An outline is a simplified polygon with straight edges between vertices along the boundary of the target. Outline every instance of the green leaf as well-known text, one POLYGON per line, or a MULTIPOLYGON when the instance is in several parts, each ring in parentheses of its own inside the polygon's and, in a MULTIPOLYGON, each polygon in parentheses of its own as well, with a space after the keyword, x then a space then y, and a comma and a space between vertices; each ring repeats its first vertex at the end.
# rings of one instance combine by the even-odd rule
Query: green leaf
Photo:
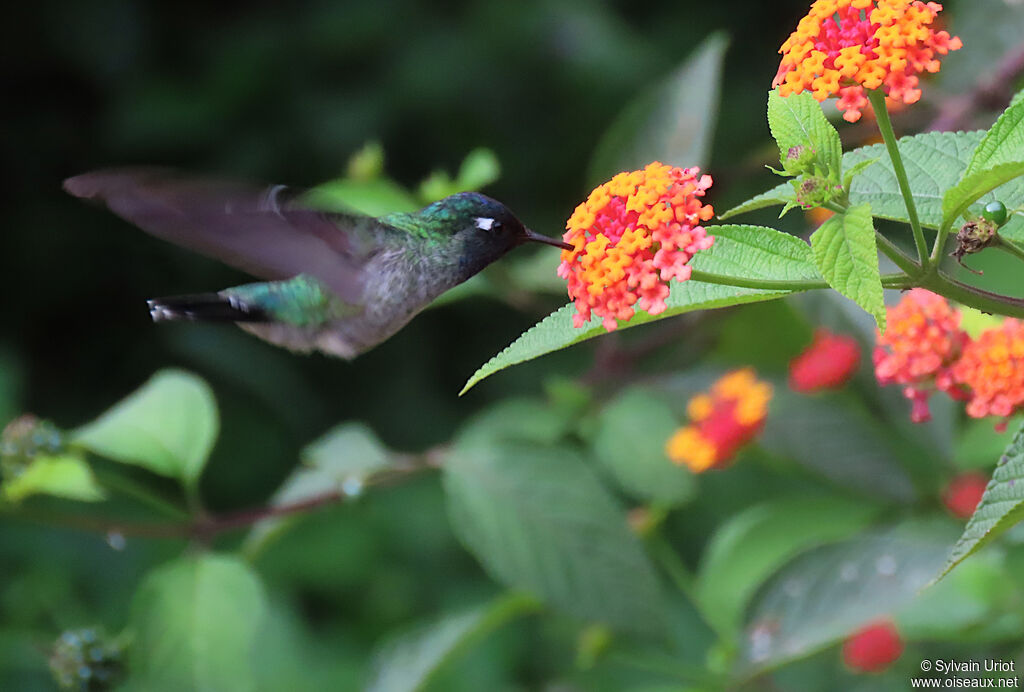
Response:
POLYGON ((54 456, 37 456, 13 478, 5 479, 2 488, 2 495, 5 500, 17 502, 33 494, 45 494, 79 501, 98 501, 104 499, 105 495, 85 460, 72 454, 63 454, 54 456))
POLYGON ((1005 555, 1000 551, 984 551, 938 583, 925 589, 908 607, 897 614, 896 621, 901 635, 909 641, 942 640, 961 642, 969 635, 975 642, 989 630, 998 635, 998 630, 1007 624, 1011 624, 1013 633, 1010 638, 1017 638, 1024 624, 1021 614, 1009 604, 1020 597, 1019 581, 1015 573, 1009 573, 1005 565, 1005 555))
POLYGON ((966 179, 981 172, 1009 163, 1024 161, 1024 102, 1017 100, 1009 106, 989 129, 975 149, 963 177, 966 179))
MULTIPOLYGON (((721 225, 707 228, 716 239, 713 246, 696 254, 690 263, 694 270, 725 277, 751 278, 784 281, 821 280, 806 243, 798 238, 769 228, 744 225, 721 225)), ((464 387, 461 394, 488 376, 508 367, 607 333, 597 316, 578 330, 573 327, 572 316, 577 310, 571 303, 553 313, 523 334, 513 343, 477 370, 464 387)), ((693 311, 775 299, 795 291, 754 289, 707 283, 692 279, 685 282, 671 282, 667 310, 655 317, 639 310, 630 322, 620 322, 619 330, 693 311)))
POLYGON ((1004 163, 964 177, 961 182, 947 191, 943 201, 943 208, 944 220, 951 224, 959 217, 965 213, 971 205, 988 193, 1008 182, 1024 175, 1024 160, 1014 162, 1004 163))
POLYGON ((669 407, 648 389, 632 388, 623 393, 602 410, 598 418, 596 435, 593 444, 595 456, 627 493, 640 500, 670 506, 682 505, 693 496, 696 484, 693 475, 684 467, 673 463, 666 457, 665 444, 679 424, 669 407))
POLYGON ((476 641, 515 618, 536 609, 536 603, 532 598, 519 594, 509 594, 483 605, 447 615, 431 623, 414 628, 389 641, 375 654, 370 682, 364 687, 365 692, 415 692, 423 689, 446 663, 460 655, 476 641))
POLYGON ((718 215, 718 219, 723 221, 734 216, 770 207, 795 203, 795 195, 793 187, 788 181, 757 195, 746 201, 718 215))
POLYGON ((373 216, 378 216, 390 213, 415 211, 421 206, 411 194, 392 180, 385 178, 376 178, 368 180, 348 179, 339 179, 327 182, 312 188, 303 196, 302 202, 314 208, 342 213, 351 212, 373 216))
POLYGON ((496 181, 500 177, 501 167, 496 155, 490 149, 478 148, 471 151, 465 158, 462 163, 455 183, 457 187, 456 192, 478 190, 496 181))
POLYGON ((131 625, 134 635, 130 652, 131 681, 144 690, 190 690, 202 692, 218 692, 222 690, 252 690, 255 686, 252 670, 254 658, 253 644, 266 609, 265 596, 259 580, 247 564, 236 558, 222 555, 204 554, 183 558, 160 567, 146 577, 133 599, 131 625))
POLYGON ((886 428, 864 411, 859 401, 839 394, 810 397, 792 392, 782 387, 777 387, 760 441, 763 448, 783 458, 790 459, 846 489, 860 492, 870 497, 907 502, 914 498, 914 488, 908 476, 901 466, 901 455, 890 444, 886 428))
MULTIPOLYGON (((460 395, 465 393, 483 379, 503 369, 602 335, 606 333, 600 319, 596 317, 579 329, 574 328, 572 316, 577 312, 574 304, 569 304, 552 313, 519 337, 511 344, 477 370, 462 389, 460 395)), ((776 299, 791 293, 791 291, 750 289, 691 281, 673 282, 667 303, 669 307, 666 311, 656 316, 640 311, 628 322, 620 324, 619 329, 623 330, 653 321, 697 310, 776 299)))
POLYGON ((896 613, 911 603, 942 561, 954 534, 954 526, 948 521, 910 521, 885 530, 875 531, 843 542, 814 549, 791 562, 774 576, 758 594, 748 617, 740 664, 747 675, 808 655, 835 642, 871 620, 896 613))
POLYGON ((831 286, 840 293, 854 301, 866 311, 874 316, 879 327, 884 330, 886 317, 875 236, 870 205, 862 204, 848 209, 845 214, 836 214, 824 222, 811 236, 811 245, 818 268, 831 286))
POLYGON ((659 633, 663 625, 662 595, 657 577, 636 536, 628 529, 625 513, 576 451, 567 447, 506 442, 471 435, 460 441, 444 466, 444 483, 452 525, 456 534, 497 582, 532 593, 549 606, 585 619, 601 621, 624 630, 659 633))
MULTIPOLYGON (((898 144, 921 222, 926 227, 939 228, 943 218, 942 202, 944 194, 958 182, 984 132, 931 132, 898 139, 898 144)), ((874 144, 844 153, 842 164, 844 171, 850 171, 867 161, 874 161, 859 173, 850 183, 850 205, 870 203, 873 216, 908 223, 905 203, 884 144, 874 144)), ((789 182, 785 182, 718 216, 723 220, 737 214, 786 203, 794 198, 792 186, 789 182)), ((1011 207, 1010 201, 1024 197, 1024 186, 1019 190, 1007 191, 1005 202, 1011 207)))
POLYGON ((722 225, 707 227, 708 232, 714 236, 715 242, 711 248, 697 252, 690 263, 694 270, 725 277, 782 281, 822 281, 822 276, 816 267, 811 248, 805 241, 795 236, 767 227, 747 225, 722 225))
POLYGON ((159 474, 180 479, 189 485, 196 482, 216 440, 219 425, 216 404, 209 386, 194 374, 176 370, 165 370, 157 373, 138 390, 107 411, 98 419, 71 433, 71 441, 97 454, 124 463, 139 465, 159 474))
POLYGON ((876 159, 868 159, 866 160, 862 160, 851 166, 848 170, 844 170, 842 183, 844 190, 849 190, 853 180, 865 170, 869 166, 875 163, 876 159))
POLYGON ((792 558, 808 549, 845 538, 864 528, 877 512, 877 508, 836 497, 786 498, 751 507, 733 516, 714 533, 702 560, 695 585, 696 596, 703 612, 713 619, 718 630, 733 632, 739 629, 746 606, 759 586, 776 570, 792 558))
MULTIPOLYGON (((293 504, 334 493, 356 496, 362 492, 367 482, 374 474, 392 468, 396 455, 386 448, 368 426, 355 422, 348 422, 337 426, 302 450, 301 456, 303 464, 292 473, 271 499, 270 506, 275 507, 293 504)), ((254 525, 246 538, 245 549, 247 555, 252 556, 264 548, 267 543, 301 518, 288 516, 263 519, 254 525)))
POLYGON ((825 116, 819 103, 807 91, 782 97, 776 88, 768 94, 768 122, 771 133, 779 147, 781 164, 789 171, 788 157, 794 148, 809 149, 813 154, 818 166, 816 171, 809 170, 799 171, 825 176, 838 182, 842 160, 842 147, 838 133, 825 116))
POLYGON ((703 166, 710 148, 718 108, 722 66, 728 40, 724 34, 716 33, 707 38, 678 68, 662 82, 643 94, 627 106, 600 140, 588 169, 588 179, 595 186, 620 171, 636 170, 655 160, 682 167, 703 166))
POLYGON ((937 578, 941 578, 970 555, 1014 526, 1024 518, 1024 478, 1024 425, 1022 425, 1000 459, 992 477, 978 506, 953 549, 946 564, 937 578))

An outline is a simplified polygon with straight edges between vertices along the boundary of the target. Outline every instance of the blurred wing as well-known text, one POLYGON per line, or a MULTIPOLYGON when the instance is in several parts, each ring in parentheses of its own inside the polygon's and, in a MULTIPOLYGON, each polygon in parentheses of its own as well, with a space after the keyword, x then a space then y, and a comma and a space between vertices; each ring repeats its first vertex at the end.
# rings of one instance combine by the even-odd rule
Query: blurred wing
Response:
POLYGON ((167 170, 153 169, 114 169, 87 173, 64 180, 64 190, 77 197, 102 201, 111 211, 150 234, 214 258, 257 277, 273 280, 286 279, 304 273, 317 277, 346 302, 359 303, 362 295, 362 269, 373 250, 365 240, 355 237, 357 226, 368 221, 367 217, 348 216, 295 206, 283 202, 285 186, 262 188, 231 182, 186 178, 167 170))

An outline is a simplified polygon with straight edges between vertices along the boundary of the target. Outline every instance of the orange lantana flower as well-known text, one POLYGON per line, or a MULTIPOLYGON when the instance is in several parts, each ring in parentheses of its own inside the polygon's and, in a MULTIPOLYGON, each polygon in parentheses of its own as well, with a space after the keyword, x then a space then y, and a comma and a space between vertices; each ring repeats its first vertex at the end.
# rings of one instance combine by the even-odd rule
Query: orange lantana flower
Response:
POLYGON ((691 423, 675 432, 666 444, 666 454, 675 463, 685 465, 695 473, 725 466, 742 446, 749 442, 763 427, 772 393, 771 385, 757 379, 753 369, 746 368, 728 373, 713 384, 709 392, 700 394, 690 400, 687 411, 691 423))
POLYGON ((838 106, 847 121, 855 123, 861 116, 861 109, 869 104, 863 90, 882 89, 891 100, 911 104, 921 97, 918 75, 923 72, 937 72, 940 66, 938 57, 963 46, 961 40, 931 26, 942 7, 939 3, 917 0, 816 0, 796 29, 778 51, 783 55, 773 86, 779 86, 782 97, 807 90, 820 102, 830 96, 839 96, 838 106))
MULTIPOLYGON (((967 391, 969 398, 966 408, 968 415, 977 418, 991 415, 1006 418, 1024 408, 1024 322, 1008 317, 1000 327, 986 330, 976 340, 971 342, 964 348, 962 356, 951 368, 952 380, 967 391)), ((999 427, 1005 427, 1005 421, 999 427)))
POLYGON ((695 252, 710 247, 714 241, 699 224, 713 217, 713 207, 701 203, 699 199, 712 184, 710 175, 698 176, 699 168, 682 169, 654 162, 640 170, 619 174, 593 191, 585 202, 579 205, 568 220, 564 240, 575 248, 571 251, 563 250, 558 275, 568 280, 568 293, 575 303, 574 325, 579 328, 590 320, 592 312, 602 318, 608 332, 617 328, 617 321, 633 318, 634 304, 653 315, 665 311, 670 279, 688 280, 691 271, 687 264, 695 252))

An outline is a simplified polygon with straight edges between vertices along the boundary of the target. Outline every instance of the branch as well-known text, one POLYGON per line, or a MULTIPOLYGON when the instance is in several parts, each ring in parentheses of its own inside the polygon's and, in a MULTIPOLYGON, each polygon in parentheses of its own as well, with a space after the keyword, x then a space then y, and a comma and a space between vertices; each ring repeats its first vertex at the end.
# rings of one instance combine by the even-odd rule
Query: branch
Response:
MULTIPOLYGON (((59 528, 77 529, 114 536, 166 539, 185 539, 207 541, 222 533, 251 526, 263 520, 307 512, 353 499, 359 495, 347 493, 342 489, 333 489, 324 493, 293 502, 279 505, 268 505, 219 514, 203 514, 187 521, 149 522, 128 521, 84 515, 42 513, 19 508, 15 511, 6 510, 10 517, 59 528)), ((403 457, 400 465, 376 473, 367 478, 362 487, 391 485, 420 472, 439 468, 447 447, 436 447, 422 454, 403 457)))

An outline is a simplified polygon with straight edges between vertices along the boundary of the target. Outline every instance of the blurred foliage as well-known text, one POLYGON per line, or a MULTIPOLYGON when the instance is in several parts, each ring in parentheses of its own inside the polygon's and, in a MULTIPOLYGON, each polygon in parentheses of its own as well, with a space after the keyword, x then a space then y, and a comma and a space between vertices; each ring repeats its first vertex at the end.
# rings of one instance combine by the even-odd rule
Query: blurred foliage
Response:
MULTIPOLYGON (((920 657, 1011 658, 1024 638, 1024 551, 1013 531, 966 562, 936 587, 917 593, 940 569, 958 529, 938 505, 939 489, 958 468, 991 469, 1011 437, 936 406, 932 424, 911 427, 899 393, 878 390, 866 367, 843 393, 805 398, 785 392, 786 365, 821 323, 871 342, 874 327, 838 296, 806 295, 714 313, 691 313, 548 355, 455 396, 480 363, 564 302, 551 249, 518 250, 355 363, 290 355, 225 326, 150 323, 144 298, 238 284, 241 274, 153 239, 61 193, 63 177, 104 165, 145 162, 312 187, 322 202, 377 211, 412 208, 457 190, 479 188, 509 204, 530 227, 554 236, 595 179, 637 157, 703 165, 715 175, 714 204, 721 211, 778 181, 761 166, 777 159, 762 113, 779 46, 808 3, 445 2, 155 3, 104 0, 23 6, 3 26, 5 103, 3 136, 5 235, 0 271, 7 284, 0 334, 0 425, 29 410, 60 426, 59 440, 5 449, 0 525, 0 689, 93 689, 89 681, 130 671, 126 689, 432 689, 707 690, 740 680, 767 689, 848 689, 863 683, 840 666, 836 641, 866 618, 889 613, 914 647, 891 672, 870 681, 880 689, 904 689, 920 657), (725 472, 696 479, 678 466, 656 467, 657 438, 683 417, 686 401, 725 369, 753 361, 778 394, 763 440, 725 472), (296 505, 329 492, 346 501, 303 513, 267 514, 245 535, 247 507, 296 505), (672 137, 622 140, 638 121, 653 129, 684 123, 672 137), (163 535, 130 535, 117 527, 190 527, 163 535), (93 526, 88 513, 99 506, 112 523, 93 526)), ((1016 45, 1024 19, 1017 5, 949 2, 944 16, 969 48, 951 56, 916 111, 897 115, 897 128, 914 131, 1016 45)), ((978 257, 985 288, 1018 289, 1007 257, 978 257)), ((802 235, 810 231, 796 213, 777 223, 771 210, 751 218, 802 235)), ((988 126, 1000 107, 979 108, 969 126, 988 126)), ((863 130, 839 129, 847 144, 862 144, 863 130)))

